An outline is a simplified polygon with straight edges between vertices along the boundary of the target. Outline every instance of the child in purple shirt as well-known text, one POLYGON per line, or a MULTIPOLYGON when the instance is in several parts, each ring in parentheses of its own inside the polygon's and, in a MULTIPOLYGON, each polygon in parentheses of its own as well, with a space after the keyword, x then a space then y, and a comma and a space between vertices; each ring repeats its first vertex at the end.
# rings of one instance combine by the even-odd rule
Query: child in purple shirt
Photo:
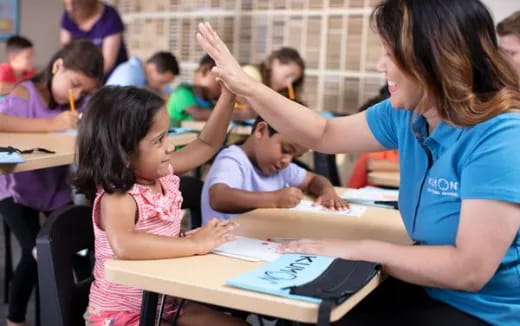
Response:
POLYGON ((303 191, 317 197, 316 202, 332 209, 344 209, 347 204, 338 197, 330 181, 324 177, 307 171, 291 162, 293 157, 304 152, 304 148, 288 140, 269 125, 259 116, 253 127, 253 132, 241 146, 234 145, 221 151, 216 158, 207 176, 202 193, 201 204, 203 224, 213 217, 228 219, 239 213, 243 213, 256 208, 288 208, 296 206, 303 197, 303 191))
MULTIPOLYGON (((0 102, 0 132, 45 132, 58 131, 76 127, 78 113, 69 110, 69 91, 73 94, 74 100, 79 102, 88 94, 92 93, 102 84, 103 74, 103 59, 100 50, 88 40, 75 40, 54 55, 46 69, 30 80, 21 83, 0 102)), ((69 184, 68 167, 62 166, 0 176, 0 213, 19 241, 22 249, 22 256, 11 281, 7 326, 24 325, 27 304, 33 287, 37 280, 37 271, 36 262, 31 254, 39 228, 38 216, 40 212, 49 213, 71 202, 71 189, 69 184)))

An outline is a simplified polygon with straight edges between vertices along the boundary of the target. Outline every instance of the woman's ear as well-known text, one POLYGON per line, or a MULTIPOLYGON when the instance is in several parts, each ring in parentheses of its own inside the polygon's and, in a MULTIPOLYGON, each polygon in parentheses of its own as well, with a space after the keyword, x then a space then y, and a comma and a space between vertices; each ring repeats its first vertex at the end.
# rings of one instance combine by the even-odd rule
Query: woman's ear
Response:
POLYGON ((59 58, 55 60, 52 66, 52 75, 55 75, 63 66, 63 59, 61 58, 59 58))

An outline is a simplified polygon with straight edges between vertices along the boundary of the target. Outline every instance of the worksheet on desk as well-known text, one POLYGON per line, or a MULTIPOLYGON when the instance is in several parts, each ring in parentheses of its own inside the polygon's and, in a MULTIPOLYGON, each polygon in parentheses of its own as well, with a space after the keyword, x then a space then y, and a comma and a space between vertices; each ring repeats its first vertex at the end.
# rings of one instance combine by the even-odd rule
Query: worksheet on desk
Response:
POLYGON ((325 207, 321 205, 317 205, 312 201, 306 200, 302 200, 298 205, 289 209, 293 210, 305 212, 326 214, 341 215, 355 217, 361 217, 367 208, 363 206, 358 205, 350 204, 350 207, 343 210, 332 210, 325 207))
POLYGON ((240 236, 238 236, 235 240, 227 242, 221 245, 214 250, 213 253, 250 261, 273 261, 279 258, 281 253, 276 252, 279 244, 268 240, 262 240, 240 236))
POLYGON ((358 189, 348 189, 341 194, 341 198, 348 200, 354 200, 377 201, 398 201, 399 191, 397 190, 384 189, 375 187, 368 186, 358 189))

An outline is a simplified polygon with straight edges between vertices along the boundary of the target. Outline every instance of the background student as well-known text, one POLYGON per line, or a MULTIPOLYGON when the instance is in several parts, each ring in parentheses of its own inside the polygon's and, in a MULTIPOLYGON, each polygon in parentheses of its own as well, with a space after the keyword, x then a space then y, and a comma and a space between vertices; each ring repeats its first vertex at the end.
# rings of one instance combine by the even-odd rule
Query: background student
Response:
POLYGON ((520 77, 520 10, 511 15, 500 22, 497 26, 497 32, 499 36, 499 46, 509 58, 517 73, 520 77))
MULTIPOLYGON (((243 67, 244 71, 254 79, 263 83, 272 89, 277 92, 286 93, 291 100, 300 99, 304 81, 305 73, 305 62, 296 49, 289 47, 282 47, 277 50, 273 51, 264 61, 259 64, 251 64, 243 67)), ((257 117, 255 111, 244 103, 237 104, 237 109, 234 115, 234 120, 245 120, 257 117)))
POLYGON ((214 60, 206 54, 200 59, 198 67, 193 76, 192 83, 183 83, 177 86, 168 100, 167 107, 171 125, 176 127, 180 126, 181 122, 194 120, 199 121, 206 121, 210 117, 215 101, 219 98, 221 91, 221 87, 216 80, 216 75, 211 71, 215 64, 214 60))
POLYGON ((170 86, 174 80, 180 73, 179 65, 174 55, 169 52, 158 52, 153 55, 144 63, 141 58, 134 56, 127 61, 117 66, 107 81, 105 85, 133 86, 141 88, 145 88, 159 95, 165 96, 169 96, 172 90, 170 86))
POLYGON ((24 80, 31 78, 36 72, 33 66, 34 58, 34 49, 31 41, 21 36, 16 35, 9 38, 6 43, 7 62, 0 64, 0 96, 8 94, 14 87, 18 83, 24 80))

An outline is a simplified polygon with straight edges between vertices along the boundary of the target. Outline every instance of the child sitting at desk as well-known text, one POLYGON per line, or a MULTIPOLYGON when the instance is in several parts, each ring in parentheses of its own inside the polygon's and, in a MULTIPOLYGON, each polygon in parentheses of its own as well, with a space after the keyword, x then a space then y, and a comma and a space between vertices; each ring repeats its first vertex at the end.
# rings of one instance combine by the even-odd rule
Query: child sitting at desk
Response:
POLYGON ((30 78, 35 74, 35 70, 33 67, 34 49, 31 41, 21 36, 16 35, 9 38, 6 43, 7 62, 0 64, 0 96, 8 94, 14 87, 17 83, 30 78))
MULTIPOLYGON (((0 132, 44 132, 57 131, 75 127, 78 117, 78 113, 69 109, 69 93, 76 102, 96 90, 103 80, 103 58, 100 50, 91 41, 75 40, 56 53, 42 72, 30 80, 21 83, 7 96, 0 103, 0 132)), ((20 243, 22 255, 12 279, 7 320, 7 326, 24 325, 26 309, 33 288, 37 280, 37 266, 32 253, 39 227, 39 213, 44 211, 47 216, 53 211, 72 202, 68 166, 55 167, 0 176, 0 212, 20 243)), ((38 144, 38 134, 34 134, 35 144, 38 144)))
MULTIPOLYGON (((224 140, 235 97, 229 91, 224 91, 199 138, 178 151, 169 143, 168 136, 169 123, 163 100, 158 96, 145 90, 133 87, 105 87, 94 96, 80 124, 78 139, 78 173, 74 183, 78 189, 94 200, 93 219, 95 242, 95 265, 93 273, 95 279, 91 285, 88 308, 85 317, 87 326, 119 325, 138 326, 143 291, 111 282, 105 278, 104 269, 105 262, 110 259, 144 260, 183 257, 209 253, 221 244, 234 238, 228 234, 236 227, 233 222, 213 219, 205 226, 185 233, 180 231, 182 195, 179 189, 179 177, 173 173, 181 174, 193 169, 213 156, 224 140)), ((176 298, 168 297, 161 325, 171 322, 178 312, 180 325, 246 325, 246 323, 200 304, 189 302, 181 308, 176 298)))
POLYGON ((152 55, 149 59, 144 62, 140 57, 135 56, 127 61, 122 63, 116 67, 108 79, 105 85, 129 86, 133 86, 147 89, 167 98, 172 91, 170 84, 174 81, 175 77, 179 75, 180 71, 176 57, 171 52, 161 51, 152 55))
POLYGON ((177 86, 171 95, 167 104, 167 109, 170 119, 170 125, 173 127, 179 127, 182 121, 188 121, 193 120, 202 121, 206 121, 211 114, 214 103, 219 97, 221 93, 221 88, 212 70, 215 65, 215 61, 207 55, 200 60, 198 69, 195 72, 193 78, 193 84, 183 83, 177 86))
POLYGON ((320 203, 331 209, 342 209, 346 208, 346 203, 338 197, 330 181, 323 177, 307 171, 291 162, 293 157, 304 150, 301 146, 289 141, 259 117, 254 124, 252 133, 241 146, 233 145, 221 151, 216 158, 207 176, 202 192, 201 205, 204 224, 214 216, 224 219, 229 219, 235 214, 242 213, 257 208, 288 208, 296 206, 303 197, 303 191, 317 197, 316 203, 320 203))

